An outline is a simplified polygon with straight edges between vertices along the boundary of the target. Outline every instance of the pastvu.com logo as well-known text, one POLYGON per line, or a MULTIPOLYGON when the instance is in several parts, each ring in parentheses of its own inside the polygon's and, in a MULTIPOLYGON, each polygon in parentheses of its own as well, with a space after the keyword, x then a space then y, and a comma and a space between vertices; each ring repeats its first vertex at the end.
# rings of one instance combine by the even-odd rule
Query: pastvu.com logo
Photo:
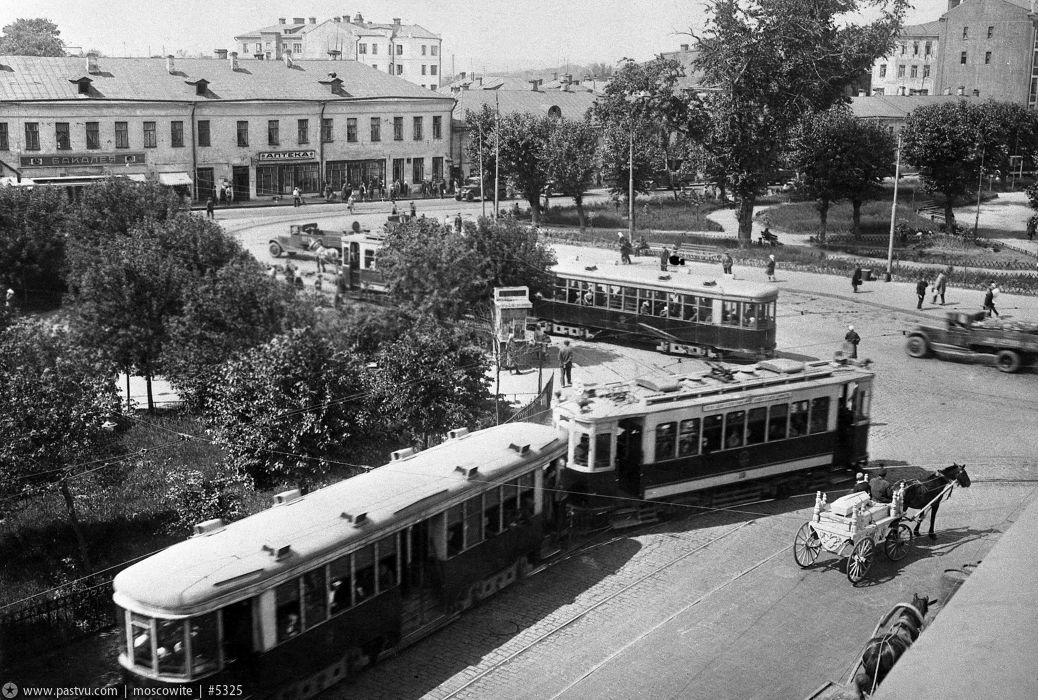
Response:
POLYGON ((0 695, 1 695, 8 700, 15 698, 19 692, 18 686, 12 682, 5 682, 0 689, 0 695))

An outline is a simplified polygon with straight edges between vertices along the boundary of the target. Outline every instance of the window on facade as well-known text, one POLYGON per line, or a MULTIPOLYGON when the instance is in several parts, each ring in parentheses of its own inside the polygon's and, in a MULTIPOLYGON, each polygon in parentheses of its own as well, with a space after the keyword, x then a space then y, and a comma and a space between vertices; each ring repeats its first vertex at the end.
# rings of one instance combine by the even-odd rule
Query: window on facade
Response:
POLYGON ((55 130, 56 146, 58 150, 71 150, 69 123, 65 122, 55 122, 55 130))
POLYGON ((400 57, 403 53, 404 48, 402 44, 397 44, 396 47, 396 55, 400 57))
POLYGON ((442 116, 432 116, 432 139, 442 139, 442 116))
POLYGON ((365 43, 360 43, 358 46, 358 53, 361 54, 367 54, 367 44, 365 43))
POLYGON ((309 144, 308 129, 308 119, 299 119, 297 122, 297 126, 298 144, 309 144))
POLYGON ((932 42, 927 40, 924 44, 924 56, 930 56, 932 52, 932 42))
POLYGON ((197 141, 199 147, 208 147, 211 145, 210 120, 199 120, 197 124, 197 141))
POLYGON ((402 75, 403 71, 403 67, 401 64, 397 64, 396 67, 396 75, 402 75))
POLYGON ((279 133, 279 120, 268 120, 268 145, 279 145, 280 140, 279 133))
POLYGON ((328 143, 333 141, 333 120, 330 118, 323 118, 322 122, 321 139, 323 143, 328 143))
POLYGON ((413 118, 413 140, 418 141, 423 140, 423 117, 417 116, 413 118))
POLYGON ((913 42, 913 55, 918 57, 919 53, 919 43, 920 42, 917 41, 913 42))
POLYGON ((887 73, 887 65, 882 63, 879 67, 879 77, 881 78, 885 78, 887 73))
POLYGON ((431 49, 431 55, 433 56, 437 56, 438 54, 438 47, 437 45, 433 45, 429 48, 431 49))
POLYGON ((967 62, 967 52, 963 51, 960 55, 960 64, 964 66, 967 62))
POLYGON ((300 598, 300 582, 298 578, 294 578, 278 586, 275 590, 275 610, 277 637, 277 642, 281 643, 299 634, 302 630, 300 598))
POLYGON ((249 143, 248 127, 249 125, 248 121, 238 121, 236 126, 237 140, 237 145, 240 147, 247 147, 249 143))
POLYGON ((423 158, 414 158, 412 162, 412 183, 422 183, 425 179, 424 165, 425 159, 423 158))
POLYGON ((811 400, 811 408, 809 432, 813 434, 827 431, 828 425, 829 409, 830 401, 829 397, 819 397, 811 400))
POLYGON ((157 141, 156 122, 152 121, 145 121, 143 124, 143 128, 144 148, 157 148, 157 141))
POLYGON ((746 411, 736 411, 727 413, 725 423, 725 449, 734 449, 742 446, 745 432, 745 423, 746 411))
POLYGON ((988 26, 987 31, 987 38, 990 39, 993 37, 994 27, 995 26, 988 26))
POLYGON ((381 121, 379 117, 372 117, 370 120, 370 140, 373 142, 377 142, 381 140, 381 121))
POLYGON ((985 52, 985 64, 990 64, 991 60, 992 52, 988 51, 989 52, 985 52))
POLYGON ((681 421, 678 439, 678 456, 686 456, 698 454, 699 448, 699 426, 700 422, 699 418, 694 418, 681 421))
POLYGON ((924 65, 923 68, 923 78, 927 78, 930 77, 931 66, 929 65, 924 65))
POLYGON ((171 122, 170 126, 171 128, 171 147, 184 147, 184 126, 183 121, 176 120, 171 122))
POLYGON ((427 74, 427 68, 426 64, 422 64, 421 67, 421 75, 424 76, 427 74))
MULTIPOLYGON (((438 71, 438 67, 435 65, 430 65, 429 67, 430 71, 430 75, 436 76, 438 71)), ((434 86, 430 86, 431 89, 434 86)))
POLYGON ((421 56, 426 56, 427 49, 427 45, 421 45, 420 50, 421 56))
POLYGON ((297 54, 301 53, 302 49, 302 44, 300 43, 294 43, 293 46, 293 51, 296 55, 297 54))
POLYGON ((100 149, 99 123, 98 122, 85 122, 86 148, 89 150, 100 149))
POLYGON ((906 52, 906 45, 902 43, 901 45, 900 43, 900 54, 905 56, 906 52))
POLYGON ((433 180, 438 180, 443 179, 443 166, 444 160, 442 156, 434 156, 432 159, 432 176, 433 180))
POLYGON ((897 77, 902 79, 905 75, 905 67, 904 65, 900 65, 898 66, 897 77))
POLYGON ((5 121, 0 124, 0 151, 9 151, 9 136, 8 125, 5 121))
POLYGON ((918 66, 914 65, 910 67, 910 77, 912 78, 916 78, 918 74, 918 66))
POLYGON ((378 53, 378 44, 376 43, 372 43, 371 46, 371 54, 373 55, 377 55, 378 53))
POLYGON ((785 438, 787 434, 788 412, 788 404, 772 405, 769 410, 768 433, 768 441, 780 440, 785 438))
POLYGON ((403 140, 403 117, 394 117, 393 124, 393 136, 394 140, 398 141, 403 140))
POLYGON ((968 39, 968 26, 963 26, 962 33, 962 39, 968 39))
POLYGON ((124 149, 129 148, 128 131, 128 123, 116 121, 114 125, 115 131, 115 147, 124 149))
POLYGON ((352 143, 353 142, 357 142, 357 118, 347 118, 347 141, 352 143))

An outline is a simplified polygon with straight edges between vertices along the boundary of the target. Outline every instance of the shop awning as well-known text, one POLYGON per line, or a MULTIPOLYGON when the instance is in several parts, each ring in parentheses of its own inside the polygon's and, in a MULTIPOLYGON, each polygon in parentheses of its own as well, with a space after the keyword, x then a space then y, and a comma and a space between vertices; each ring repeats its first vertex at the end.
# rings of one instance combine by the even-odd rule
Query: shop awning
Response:
POLYGON ((0 186, 30 187, 34 185, 33 179, 24 177, 19 181, 16 177, 0 177, 0 186))
POLYGON ((139 182, 147 182, 147 178, 145 174, 130 174, 126 175, 118 175, 115 177, 120 177, 128 179, 132 181, 139 182))
POLYGON ((168 186, 191 186, 194 182, 186 172, 173 172, 171 173, 159 173, 158 176, 160 184, 168 186))

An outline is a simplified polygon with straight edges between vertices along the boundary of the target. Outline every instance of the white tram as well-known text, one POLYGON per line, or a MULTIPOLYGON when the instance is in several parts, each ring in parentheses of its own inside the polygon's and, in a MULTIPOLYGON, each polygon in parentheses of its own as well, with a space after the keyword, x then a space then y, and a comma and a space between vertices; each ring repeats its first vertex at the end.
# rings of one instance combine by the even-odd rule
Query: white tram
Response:
POLYGON ((114 599, 123 616, 124 640, 119 660, 130 684, 195 687, 197 683, 238 685, 256 697, 308 697, 376 659, 382 651, 405 645, 438 627, 458 611, 514 582, 538 556, 545 526, 556 517, 553 499, 544 497, 545 479, 554 484, 564 447, 551 427, 520 422, 473 432, 454 430, 449 441, 423 452, 399 451, 390 464, 305 495, 292 491, 278 495, 272 508, 237 522, 210 521, 196 526, 196 535, 124 570, 114 580, 114 599))

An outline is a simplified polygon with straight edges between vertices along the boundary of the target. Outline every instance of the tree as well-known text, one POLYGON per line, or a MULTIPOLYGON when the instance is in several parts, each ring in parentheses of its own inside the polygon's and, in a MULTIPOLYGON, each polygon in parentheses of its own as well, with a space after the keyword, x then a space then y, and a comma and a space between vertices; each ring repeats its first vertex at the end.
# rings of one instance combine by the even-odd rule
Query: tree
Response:
POLYGON ((494 287, 527 286, 532 294, 550 294, 553 278, 550 270, 558 262, 554 251, 539 240, 536 231, 511 218, 494 221, 488 218, 479 218, 474 229, 464 237, 479 266, 478 285, 474 285, 474 296, 468 299, 469 306, 488 303, 492 300, 494 287))
POLYGON ((477 427, 489 413, 488 375, 489 359, 483 349, 474 343, 470 335, 453 325, 440 324, 431 319, 420 317, 395 341, 386 345, 376 357, 377 368, 370 377, 372 407, 389 422, 389 430, 408 435, 412 442, 428 447, 431 437, 457 427, 477 427))
POLYGON ((537 225, 540 221, 540 198, 548 183, 548 177, 543 167, 546 146, 553 118, 546 115, 537 115, 516 112, 504 116, 499 120, 501 169, 508 174, 530 205, 533 223, 537 225))
POLYGON ((825 111, 808 113, 793 132, 790 147, 790 166, 800 174, 803 191, 817 200, 820 217, 820 240, 825 241, 828 208, 830 203, 845 198, 851 199, 853 207, 853 230, 855 237, 859 236, 860 210, 863 200, 876 196, 883 178, 894 174, 895 145, 889 133, 878 124, 856 118, 845 105, 837 105, 825 111))
MULTIPOLYGON (((482 173, 484 186, 487 191, 485 195, 492 198, 497 186, 496 177, 498 170, 497 165, 498 113, 488 105, 484 105, 479 111, 466 110, 466 127, 468 131, 468 139, 466 154, 470 162, 475 163, 482 173)), ((504 179, 509 174, 501 168, 500 176, 504 179)))
POLYGON ((844 91, 879 58, 890 51, 906 8, 906 0, 875 0, 881 16, 868 25, 846 24, 838 27, 836 19, 859 10, 858 0, 711 0, 705 34, 697 38, 698 52, 694 65, 703 75, 703 84, 713 89, 703 100, 712 119, 703 144, 714 162, 713 172, 724 176, 716 183, 739 198, 739 243, 749 245, 752 232, 752 215, 756 200, 776 170, 788 135, 808 110, 823 111, 843 99, 844 91))
POLYGON ((3 289, 10 287, 27 294, 31 291, 60 294, 64 277, 66 205, 65 197, 58 189, 44 188, 0 187, 0 276, 0 283, 3 289))
POLYGON ((583 204, 583 196, 593 184, 596 171, 599 138, 598 132, 588 119, 577 121, 561 118, 555 120, 550 129, 545 152, 544 167, 549 177, 561 193, 574 199, 578 215, 581 231, 585 231, 585 220, 583 204))
POLYGON ((7 328, 0 336, 0 394, 4 399, 4 411, 0 423, 0 494, 13 499, 43 485, 56 484, 60 490, 84 568, 91 569, 88 547, 79 519, 74 490, 75 479, 98 465, 97 460, 107 454, 113 441, 112 434, 103 426, 119 409, 119 401, 110 367, 98 355, 74 343, 68 332, 33 320, 22 320, 7 328))
POLYGON ((212 392, 209 407, 217 441, 229 451, 229 465, 239 474, 248 476, 262 489, 287 480, 311 484, 328 470, 330 463, 351 457, 351 441, 359 437, 363 428, 365 407, 360 364, 349 355, 335 350, 329 341, 311 329, 293 329, 260 346, 247 350, 221 366, 216 391, 212 392))
POLYGON ((56 57, 65 56, 64 43, 59 37, 60 33, 56 24, 45 18, 28 19, 20 18, 14 22, 3 27, 3 34, 0 38, 0 55, 41 56, 52 56, 56 57))

